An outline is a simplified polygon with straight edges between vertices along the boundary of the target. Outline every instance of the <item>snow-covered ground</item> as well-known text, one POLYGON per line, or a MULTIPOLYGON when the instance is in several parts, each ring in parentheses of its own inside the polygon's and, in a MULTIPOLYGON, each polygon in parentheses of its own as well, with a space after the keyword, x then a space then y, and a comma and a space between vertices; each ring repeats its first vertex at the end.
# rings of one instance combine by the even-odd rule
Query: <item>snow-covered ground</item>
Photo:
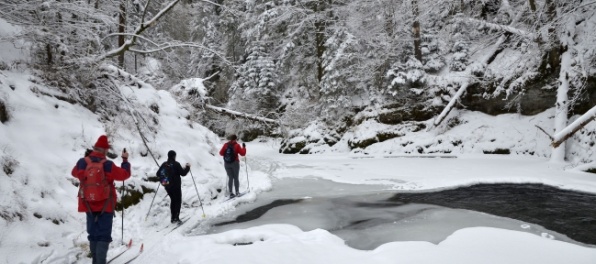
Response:
POLYGON ((19 33, 19 28, 7 23, 4 19, 0 19, 0 62, 6 63, 6 66, 11 67, 13 63, 27 58, 28 54, 28 50, 24 42, 20 41, 15 43, 5 40, 4 38, 8 39, 12 35, 19 33))
MULTIPOLYGON (((184 179, 183 216, 190 219, 180 228, 168 234, 168 200, 163 189, 159 191, 149 217, 145 219, 153 195, 148 193, 143 201, 125 212, 122 238, 122 217, 118 213, 114 223, 111 256, 122 250, 121 241, 133 240, 133 248, 114 263, 132 257, 142 243, 145 249, 135 263, 427 263, 593 263, 596 258, 596 249, 563 242, 524 232, 484 227, 465 228, 456 231, 438 244, 418 241, 386 243, 371 251, 357 250, 346 246, 342 240, 322 228, 304 232, 295 226, 284 224, 260 226, 207 235, 195 235, 208 228, 207 224, 231 212, 238 204, 256 202, 259 196, 274 189, 277 179, 297 178, 324 179, 340 183, 367 186, 365 191, 419 191, 490 182, 543 183, 563 188, 596 193, 596 177, 589 173, 563 170, 569 165, 549 163, 547 159, 520 156, 460 155, 456 158, 403 158, 380 155, 365 156, 345 153, 314 155, 280 155, 277 142, 248 143, 247 167, 243 166, 241 189, 246 189, 250 183, 250 193, 238 199, 226 202, 225 197, 216 191, 226 183, 221 159, 215 154, 222 142, 210 132, 198 124, 189 125, 185 113, 167 92, 145 88, 125 91, 127 95, 140 104, 159 103, 160 131, 152 144, 163 156, 168 149, 176 149, 180 161, 192 163, 194 173, 184 179), (197 183, 199 193, 203 201, 203 210, 198 201, 193 181, 197 183), (250 182, 244 181, 247 172, 250 182), (233 244, 252 244, 239 246, 233 244)), ((11 110, 11 119, 1 127, 3 165, 14 159, 14 171, 2 178, 2 226, 0 255, 3 263, 87 263, 83 215, 76 212, 76 187, 72 184, 69 171, 81 154, 105 129, 95 115, 84 109, 39 93, 43 87, 32 84, 28 75, 5 72, 2 78, 2 96, 11 110)), ((129 182, 138 187, 156 185, 140 180, 155 171, 155 165, 151 158, 139 155, 144 149, 133 129, 123 126, 112 135, 112 145, 129 148, 134 176, 129 182)), ((342 189, 320 193, 307 193, 311 197, 347 194, 342 189)), ((306 193, 310 186, 295 186, 306 193)))
MULTIPOLYGON (((464 228, 456 231, 438 244, 420 241, 387 243, 371 251, 357 250, 346 246, 343 240, 323 229, 317 229, 305 232, 293 225, 273 224, 229 231, 217 234, 185 236, 185 232, 205 227, 197 223, 187 223, 177 232, 153 242, 151 247, 145 249, 152 253, 141 255, 139 263, 364 263, 593 263, 596 259, 596 248, 584 247, 554 240, 548 235, 541 236, 510 230, 485 227, 464 228)), ((596 178, 589 173, 563 171, 561 166, 551 164, 545 159, 510 157, 465 156, 445 159, 415 158, 355 158, 349 154, 325 155, 278 155, 276 145, 269 143, 249 143, 248 172, 251 190, 260 190, 260 186, 268 186, 261 182, 287 178, 318 178, 347 183, 374 186, 365 188, 367 192, 394 190, 407 190, 416 191, 466 185, 482 182, 544 183, 564 188, 596 192, 596 178)), ((310 193, 309 197, 341 195, 347 194, 339 190, 335 192, 310 193)), ((234 203, 250 203, 255 200, 253 193, 234 201, 234 203)), ((316 187, 296 186, 297 192, 308 194, 309 189, 317 191, 316 187)), ((241 173, 242 184, 241 189, 247 187, 245 170, 241 173)), ((226 206, 229 202, 211 204, 208 208, 226 206)), ((293 198, 297 193, 290 193, 287 198, 293 198)), ((196 209, 193 213, 202 213, 196 209)))
MULTIPOLYGON (((183 216, 189 219, 183 226, 169 233, 169 200, 161 188, 148 215, 154 193, 147 194, 141 202, 125 211, 124 220, 119 212, 114 220, 110 257, 123 249, 121 242, 133 239, 133 248, 114 263, 132 257, 142 243, 145 251, 134 263, 443 263, 596 263, 596 248, 580 246, 524 232, 486 227, 465 228, 456 231, 438 244, 420 241, 404 241, 387 243, 368 251, 349 248, 340 238, 322 229, 303 231, 292 225, 274 224, 234 230, 218 234, 200 235, 214 221, 234 211, 238 205, 257 202, 260 196, 275 189, 277 179, 299 178, 322 179, 361 187, 367 191, 420 191, 491 182, 542 183, 562 188, 596 193, 596 176, 572 169, 570 165, 551 163, 544 157, 482 155, 457 153, 457 158, 408 158, 386 157, 399 152, 398 139, 376 144, 370 148, 371 155, 343 152, 330 152, 319 155, 280 155, 276 141, 248 142, 247 168, 243 160, 241 190, 249 187, 245 177, 248 171, 251 192, 240 198, 226 202, 223 193, 217 193, 225 184, 226 178, 223 163, 217 152, 223 142, 208 129, 187 119, 188 111, 166 90, 157 91, 149 85, 133 88, 123 85, 120 89, 132 107, 156 119, 155 134, 148 131, 149 147, 155 151, 160 163, 169 149, 177 150, 180 163, 192 163, 192 173, 183 180, 183 216), (159 114, 146 111, 150 106, 159 106, 159 114)), ((155 173, 157 167, 140 138, 132 119, 125 113, 110 122, 102 123, 97 115, 80 106, 58 99, 65 95, 46 87, 30 74, 14 71, 0 71, 0 99, 9 111, 9 120, 0 125, 0 263, 88 263, 84 215, 76 212, 76 189, 70 171, 85 149, 93 144, 99 135, 107 133, 117 154, 125 147, 130 151, 133 175, 125 184, 139 190, 146 187, 156 188, 157 184, 143 180, 155 173)), ((482 141, 484 135, 456 129, 449 131, 478 145, 495 142, 532 148, 517 141, 537 136, 532 124, 515 115, 494 117, 462 112, 461 119, 490 124, 505 124, 516 121, 517 129, 491 133, 491 139, 482 141), (508 132, 523 136, 510 137, 508 132)), ((296 186, 310 197, 346 194, 341 190, 306 193, 310 186, 296 186)))

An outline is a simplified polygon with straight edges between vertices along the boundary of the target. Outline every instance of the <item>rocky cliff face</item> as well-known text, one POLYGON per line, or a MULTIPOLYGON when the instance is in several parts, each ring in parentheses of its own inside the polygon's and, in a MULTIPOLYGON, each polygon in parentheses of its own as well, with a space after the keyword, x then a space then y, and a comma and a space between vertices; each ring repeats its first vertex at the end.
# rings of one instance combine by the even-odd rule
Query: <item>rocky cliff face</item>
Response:
POLYGON ((529 86, 521 93, 517 97, 506 99, 504 95, 488 99, 481 97, 484 89, 477 84, 469 87, 467 92, 460 100, 461 106, 457 107, 473 111, 477 111, 495 116, 496 115, 510 113, 518 113, 524 115, 534 115, 544 111, 554 106, 556 99, 556 89, 543 89, 539 87, 535 87, 529 86))
MULTIPOLYGON (((359 113, 350 119, 351 122, 346 123, 341 131, 325 128, 326 132, 333 131, 335 139, 331 141, 323 140, 313 140, 299 131, 294 133, 292 137, 285 141, 280 152, 289 154, 296 153, 306 154, 319 152, 322 145, 332 146, 349 133, 351 129, 360 126, 367 120, 386 126, 366 136, 358 136, 347 140, 347 146, 350 150, 365 149, 373 144, 400 137, 426 129, 429 120, 434 119, 443 109, 439 107, 431 107, 421 104, 404 106, 403 104, 389 104, 375 110, 371 110, 366 114, 359 113)), ((557 80, 552 76, 548 78, 538 78, 515 97, 506 99, 504 95, 492 98, 482 97, 490 89, 479 84, 471 85, 460 101, 456 108, 496 116, 504 114, 520 114, 524 116, 533 116, 544 112, 554 107, 556 99, 556 90, 557 80)), ((581 94, 577 95, 570 95, 570 98, 576 97, 576 101, 570 114, 575 115, 583 114, 596 105, 596 77, 589 77, 581 94)), ((445 121, 443 129, 450 129, 461 124, 457 119, 445 121)), ((522 153, 534 153, 530 149, 522 153)))

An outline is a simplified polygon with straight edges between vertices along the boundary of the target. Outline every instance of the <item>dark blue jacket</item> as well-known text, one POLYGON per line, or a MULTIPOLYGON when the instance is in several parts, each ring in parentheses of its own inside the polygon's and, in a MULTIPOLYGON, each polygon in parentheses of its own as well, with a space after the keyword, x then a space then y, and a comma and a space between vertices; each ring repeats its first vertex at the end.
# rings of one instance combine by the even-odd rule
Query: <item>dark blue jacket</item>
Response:
POLYGON ((181 186, 181 176, 186 176, 190 170, 190 167, 188 167, 182 168, 181 164, 178 162, 174 160, 169 160, 165 162, 164 162, 157 171, 155 175, 158 175, 160 170, 168 163, 172 163, 173 165, 172 169, 169 176, 170 182, 166 187, 167 188, 171 188, 175 187, 180 188, 181 186))

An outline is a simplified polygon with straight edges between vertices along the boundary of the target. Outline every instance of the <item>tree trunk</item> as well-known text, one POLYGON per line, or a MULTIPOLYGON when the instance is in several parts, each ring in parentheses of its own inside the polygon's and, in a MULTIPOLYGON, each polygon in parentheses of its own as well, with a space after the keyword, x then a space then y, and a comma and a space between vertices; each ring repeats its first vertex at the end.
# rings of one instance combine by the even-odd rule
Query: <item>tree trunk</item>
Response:
POLYGON ((568 138, 579 129, 571 131, 566 130, 567 126, 569 113, 571 106, 569 99, 569 92, 572 88, 570 81, 570 74, 572 71, 574 61, 573 52, 576 44, 572 36, 575 36, 575 22, 572 20, 561 26, 564 30, 557 35, 551 36, 549 37, 557 39, 556 43, 560 43, 560 63, 558 66, 560 67, 559 78, 559 86, 557 90, 557 99, 555 107, 554 127, 555 131, 555 139, 552 145, 551 161, 558 162, 562 162, 565 160, 566 150, 565 152, 566 146, 562 135, 569 134, 568 138))
POLYGON ((448 104, 443 110, 439 116, 435 119, 434 124, 436 126, 438 126, 447 116, 451 111, 455 105, 455 104, 463 94, 466 90, 470 82, 466 80, 461 86, 460 88, 453 97, 448 104))
POLYGON ((541 71, 545 73, 550 73, 555 72, 560 64, 560 45, 556 33, 555 23, 556 15, 556 4, 555 0, 546 0, 545 3, 547 19, 550 24, 547 31, 548 32, 547 49, 543 62, 541 66, 541 71))
MULTIPOLYGON (((316 64, 317 70, 317 78, 318 82, 321 82, 323 77, 324 72, 323 61, 323 55, 325 51, 325 31, 326 27, 325 26, 325 22, 323 19, 319 19, 314 23, 315 29, 315 44, 317 60, 316 64)), ((315 5, 315 13, 322 13, 325 9, 325 3, 322 3, 326 0, 319 0, 315 5)))
MULTIPOLYGON (((124 32, 125 34, 126 14, 126 0, 121 0, 120 5, 119 20, 119 24, 118 31, 120 34, 118 38, 118 46, 121 47, 125 44, 125 39, 124 32)), ((124 51, 119 54, 118 59, 118 63, 121 68, 124 68, 124 59, 125 53, 124 51)))
MULTIPOLYGON (((568 101, 569 81, 568 70, 571 66, 572 62, 572 56, 571 52, 568 48, 561 57, 559 81, 559 86, 557 90, 557 99, 555 107, 555 111, 554 124, 555 134, 561 133, 567 126, 569 110, 568 101)), ((551 161, 558 162, 563 162, 565 159, 565 151, 566 147, 564 142, 560 142, 557 147, 553 144, 551 157, 551 161)))
POLYGON ((414 18, 413 27, 414 49, 415 58, 419 61, 422 62, 421 42, 419 16, 418 6, 418 2, 417 0, 413 0, 412 3, 413 12, 414 18))
POLYGON ((577 119, 571 124, 558 133, 553 136, 551 146, 557 148, 569 138, 574 135, 574 134, 596 118, 596 106, 577 119))
POLYGON ((532 12, 533 13, 537 12, 536 11, 536 5, 535 0, 527 0, 529 1, 529 5, 530 9, 532 12))
POLYGON ((46 44, 47 63, 47 65, 52 65, 53 63, 53 56, 51 48, 51 46, 48 42, 48 44, 46 44))
POLYGON ((324 72, 323 61, 323 56, 325 49, 324 42, 325 44, 324 31, 325 29, 324 22, 320 21, 316 21, 315 24, 316 31, 315 36, 315 40, 317 61, 316 65, 317 69, 317 78, 318 82, 321 82, 323 77, 324 72))
POLYGON ((389 37, 393 37, 394 33, 394 13, 395 11, 393 7, 393 3, 390 2, 388 6, 387 5, 384 11, 384 22, 385 30, 387 34, 389 37))

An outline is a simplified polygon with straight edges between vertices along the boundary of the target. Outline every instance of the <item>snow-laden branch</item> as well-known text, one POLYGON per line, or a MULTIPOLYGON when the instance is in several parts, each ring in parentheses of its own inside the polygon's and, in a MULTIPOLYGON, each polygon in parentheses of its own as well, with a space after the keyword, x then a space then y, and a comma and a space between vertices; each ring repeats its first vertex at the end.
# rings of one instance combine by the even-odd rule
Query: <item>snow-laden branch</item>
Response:
POLYGON ((512 19, 514 18, 514 14, 511 6, 508 0, 502 0, 500 10, 508 14, 512 19))
POLYGON ((113 65, 107 64, 102 64, 99 68, 100 71, 107 74, 109 76, 122 76, 130 80, 136 84, 141 85, 138 87, 146 86, 150 86, 146 82, 140 79, 134 75, 124 71, 113 65))
POLYGON ((505 91, 505 98, 502 100, 507 100, 515 91, 521 88, 530 80, 536 77, 539 73, 534 71, 527 71, 521 74, 521 76, 510 82, 510 83, 507 89, 506 89, 502 86, 510 79, 504 79, 501 85, 498 86, 495 90, 492 95, 493 97, 497 97, 501 92, 505 91))
POLYGON ((158 45, 158 48, 142 50, 132 48, 128 49, 128 51, 141 54, 148 54, 157 52, 169 49, 178 48, 184 48, 188 47, 195 48, 199 48, 205 50, 214 54, 222 60, 223 62, 231 64, 231 63, 224 55, 220 54, 215 50, 209 48, 205 46, 200 44, 190 43, 176 43, 174 44, 166 43, 162 46, 163 45, 158 45))
POLYGON ((160 45, 145 37, 141 35, 137 35, 130 33, 112 33, 102 38, 101 41, 102 42, 106 39, 110 37, 121 36, 129 36, 134 37, 145 40, 146 41, 156 46, 158 46, 160 45))
POLYGON ((107 58, 116 56, 128 50, 135 44, 137 39, 137 35, 141 34, 147 29, 155 25, 159 19, 172 9, 176 4, 180 2, 180 0, 174 0, 165 7, 157 13, 154 17, 149 20, 145 22, 141 22, 141 24, 131 33, 132 37, 126 40, 123 45, 119 47, 109 51, 95 58, 96 63, 97 62, 107 58))
POLYGON ((140 22, 143 23, 145 19, 146 15, 148 11, 148 7, 151 1, 152 0, 148 0, 145 5, 143 9, 143 11, 140 22))
MULTIPOLYGON (((436 126, 440 124, 447 116, 453 108, 455 104, 463 94, 466 90, 470 83, 470 80, 472 76, 472 71, 471 67, 474 63, 467 67, 464 73, 470 76, 470 78, 466 78, 463 82, 459 89, 456 93, 451 99, 447 106, 443 110, 440 115, 436 118, 433 124, 436 126)), ((493 45, 491 49, 482 60, 480 63, 484 68, 488 62, 493 55, 498 51, 500 46, 504 43, 506 39, 506 35, 501 35, 497 42, 493 45)))
POLYGON ((221 72, 219 71, 216 72, 210 76, 205 78, 204 77, 204 81, 210 80, 212 78, 216 76, 221 72))
POLYGON ((171 93, 178 96, 183 95, 183 98, 191 100, 191 104, 196 107, 213 111, 213 112, 229 116, 233 118, 243 118, 254 121, 278 125, 280 121, 267 118, 252 114, 245 113, 211 105, 207 103, 208 99, 207 94, 207 90, 202 83, 220 73, 216 71, 216 73, 204 79, 200 78, 192 78, 183 80, 169 89, 171 93))
POLYGON ((205 49, 215 53, 216 52, 202 45, 193 43, 177 43, 173 44, 167 43, 163 45, 156 45, 159 47, 152 49, 140 50, 138 49, 130 48, 129 51, 142 54, 146 54, 153 53, 173 48, 186 47, 192 47, 205 49))
POLYGON ((101 41, 102 41, 109 37, 120 36, 122 35, 127 36, 131 36, 136 38, 141 39, 157 47, 158 48, 141 50, 141 49, 128 48, 127 52, 128 51, 141 54, 148 54, 174 48, 181 48, 190 47, 199 48, 215 54, 224 62, 232 64, 224 56, 218 53, 218 52, 203 45, 194 43, 165 43, 159 44, 141 35, 136 35, 132 33, 113 33, 104 37, 101 41))
POLYGON ((564 142, 574 134, 596 118, 596 105, 587 112, 581 116, 572 123, 560 131, 556 133, 553 137, 551 145, 556 148, 564 142))
POLYGON ((140 117, 147 125, 147 122, 143 119, 141 114, 135 109, 131 107, 133 105, 127 97, 122 94, 122 92, 116 83, 114 76, 122 76, 130 80, 144 84, 144 82, 133 75, 123 71, 112 65, 105 65, 100 66, 100 71, 104 72, 106 77, 113 84, 113 89, 107 89, 126 103, 123 104, 127 109, 134 122, 140 137, 148 151, 155 163, 159 166, 159 164, 154 154, 149 146, 147 137, 143 133, 140 126, 137 116, 140 117))
POLYGON ((254 115, 249 114, 231 110, 207 104, 204 104, 206 108, 213 111, 217 113, 224 114, 229 116, 243 118, 251 120, 273 124, 277 125, 280 122, 277 120, 271 119, 254 115))
POLYGON ((492 23, 485 21, 472 18, 457 18, 457 20, 464 22, 470 22, 488 28, 496 30, 508 32, 517 35, 530 39, 536 39, 536 35, 532 33, 528 32, 524 30, 507 25, 503 25, 492 23))

